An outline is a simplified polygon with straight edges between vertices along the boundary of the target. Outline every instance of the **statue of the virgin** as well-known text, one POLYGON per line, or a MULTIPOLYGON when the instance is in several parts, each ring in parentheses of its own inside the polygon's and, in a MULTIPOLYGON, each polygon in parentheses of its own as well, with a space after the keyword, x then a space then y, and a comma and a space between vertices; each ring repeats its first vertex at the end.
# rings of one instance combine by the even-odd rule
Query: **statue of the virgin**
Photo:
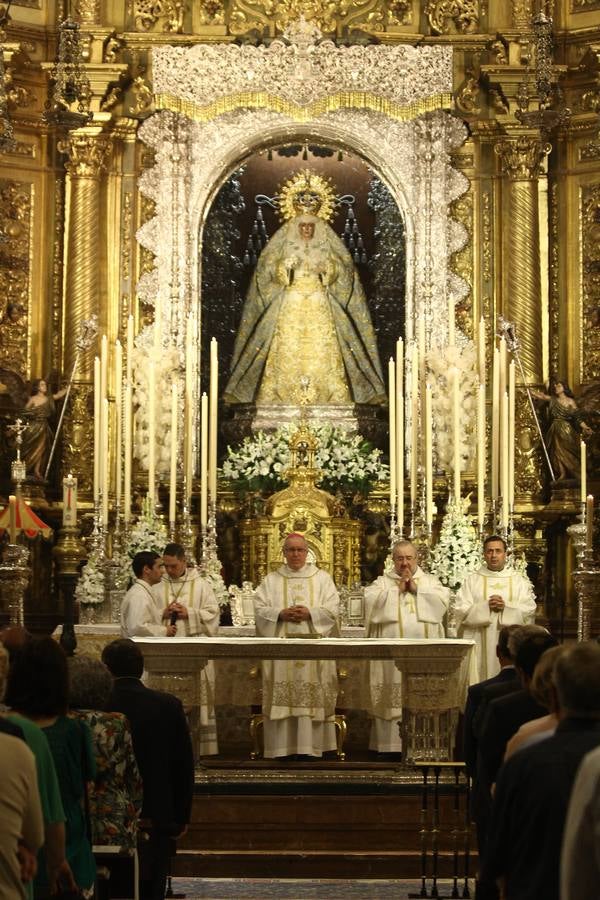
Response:
POLYGON ((230 379, 225 392, 225 401, 230 404, 284 405, 293 403, 301 379, 310 379, 313 405, 385 404, 386 396, 374 331, 361 282, 349 251, 327 222, 333 206, 313 189, 316 177, 304 172, 304 182, 297 180, 298 190, 288 195, 287 220, 270 240, 259 259, 247 294, 240 326, 236 337, 230 379))

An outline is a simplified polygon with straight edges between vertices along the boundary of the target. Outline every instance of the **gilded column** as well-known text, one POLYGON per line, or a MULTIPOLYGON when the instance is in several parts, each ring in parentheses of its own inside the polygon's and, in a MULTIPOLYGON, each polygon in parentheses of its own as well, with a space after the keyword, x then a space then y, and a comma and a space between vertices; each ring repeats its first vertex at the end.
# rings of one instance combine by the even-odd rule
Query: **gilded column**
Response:
POLYGON ((540 271, 540 247, 538 197, 538 178, 541 164, 550 147, 538 138, 522 135, 516 138, 502 140, 494 148, 502 164, 504 202, 503 255, 504 259, 503 300, 502 306, 505 318, 515 323, 526 383, 540 384, 543 380, 541 278, 540 271))
MULTIPOLYGON (((67 268, 65 285, 63 370, 66 377, 70 376, 77 354, 76 342, 84 322, 100 312, 100 286, 99 255, 101 239, 100 224, 100 201, 101 179, 110 145, 108 138, 91 133, 77 132, 59 144, 59 149, 68 156, 66 168, 70 191, 67 243, 67 268)), ((65 422, 63 453, 64 468, 77 476, 84 494, 91 490, 91 448, 93 444, 92 384, 94 347, 80 353, 75 374, 70 410, 65 422)))

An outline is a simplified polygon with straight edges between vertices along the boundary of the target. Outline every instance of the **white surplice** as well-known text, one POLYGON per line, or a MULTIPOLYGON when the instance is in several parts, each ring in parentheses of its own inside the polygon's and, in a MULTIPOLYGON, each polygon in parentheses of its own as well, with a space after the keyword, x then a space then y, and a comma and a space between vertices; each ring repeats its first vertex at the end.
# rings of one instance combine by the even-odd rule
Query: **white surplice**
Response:
POLYGON ((137 579, 127 592, 123 601, 120 614, 121 634, 124 638, 159 636, 166 636, 166 622, 162 618, 162 612, 164 607, 160 607, 151 586, 141 579, 137 579))
MULTIPOLYGON (((177 602, 185 606, 188 612, 188 620, 177 620, 177 635, 184 636, 202 635, 211 637, 216 635, 219 627, 220 609, 213 590, 207 579, 203 578, 197 568, 188 568, 181 577, 174 578, 164 575, 160 583, 152 588, 161 612, 171 603, 177 602)), ((199 734, 199 744, 194 748, 197 755, 213 755, 218 753, 215 712, 214 708, 215 688, 214 662, 210 659, 199 677, 200 704, 193 708, 192 715, 199 715, 199 727, 191 732, 199 734)))
MULTIPOLYGON (((315 756, 336 748, 334 719, 337 694, 337 676, 335 660, 275 660, 262 662, 263 680, 264 754, 267 759, 296 754, 315 756)), ((326 637, 338 637, 339 596, 331 577, 311 564, 306 564, 297 572, 284 565, 264 579, 256 590, 255 601, 255 617, 257 634, 262 637, 294 637, 305 634, 326 637), (294 605, 304 605, 310 609, 311 617, 308 621, 299 623, 283 622, 279 620, 280 611, 294 605)))
MULTIPOLYGON (((376 638, 440 639, 445 637, 442 621, 448 607, 449 592, 436 577, 425 573, 419 566, 412 577, 417 587, 417 594, 401 591, 400 586, 405 580, 392 569, 387 572, 365 589, 366 636, 376 638)), ((399 752, 401 748, 400 734, 402 677, 393 661, 373 660, 369 664, 369 673, 371 704, 370 711, 372 718, 369 745, 369 749, 381 752, 399 752)))
POLYGON ((478 571, 467 575, 457 593, 455 609, 456 620, 460 637, 475 640, 480 681, 486 680, 499 672, 500 667, 496 654, 496 649, 499 630, 506 625, 521 625, 533 622, 536 610, 536 603, 532 585, 528 578, 507 567, 498 572, 490 570, 486 565, 482 565, 478 571), (498 595, 504 600, 505 606, 501 612, 492 612, 489 607, 489 598, 494 595, 498 595))

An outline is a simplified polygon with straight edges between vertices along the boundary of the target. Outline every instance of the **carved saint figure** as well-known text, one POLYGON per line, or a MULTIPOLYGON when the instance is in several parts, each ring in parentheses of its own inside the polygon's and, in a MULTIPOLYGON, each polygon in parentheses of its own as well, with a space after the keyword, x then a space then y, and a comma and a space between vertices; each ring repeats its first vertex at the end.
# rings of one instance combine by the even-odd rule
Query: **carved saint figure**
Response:
POLYGON ((578 405, 570 388, 565 382, 555 381, 552 386, 552 393, 548 394, 535 390, 530 391, 536 399, 546 401, 549 423, 545 436, 545 442, 557 480, 580 477, 580 438, 588 436, 593 432, 584 420, 586 413, 578 405))
POLYGON ((43 480, 45 469, 53 439, 53 434, 49 422, 55 411, 55 401, 63 397, 66 393, 66 388, 60 390, 54 394, 48 391, 48 385, 45 379, 37 379, 32 383, 31 394, 25 406, 25 416, 28 426, 23 436, 23 447, 22 451, 27 467, 27 471, 32 472, 34 479, 43 480))
POLYGON ((236 337, 230 379, 225 392, 225 401, 231 404, 252 403, 259 405, 290 404, 302 377, 309 377, 314 405, 383 404, 386 398, 374 331, 362 286, 350 253, 328 223, 315 215, 305 212, 291 218, 273 236, 260 257, 247 294, 240 327, 236 337))

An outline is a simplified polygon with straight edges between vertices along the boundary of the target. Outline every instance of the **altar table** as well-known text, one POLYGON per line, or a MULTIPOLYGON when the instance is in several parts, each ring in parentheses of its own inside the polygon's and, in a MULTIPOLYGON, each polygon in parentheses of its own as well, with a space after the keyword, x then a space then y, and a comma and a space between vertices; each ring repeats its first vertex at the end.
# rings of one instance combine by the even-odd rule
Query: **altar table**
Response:
POLYGON ((464 708, 468 686, 478 680, 474 641, 454 639, 432 640, 331 638, 310 640, 295 638, 219 637, 136 638, 143 652, 148 686, 176 693, 189 711, 198 707, 201 698, 199 673, 210 659, 217 660, 217 703, 231 703, 235 705, 255 705, 261 702, 260 664, 263 659, 332 659, 337 661, 340 684, 338 708, 368 708, 369 687, 366 666, 370 659, 393 660, 402 675, 402 730, 404 758, 408 762, 432 760, 442 761, 451 759, 459 712, 464 708))

